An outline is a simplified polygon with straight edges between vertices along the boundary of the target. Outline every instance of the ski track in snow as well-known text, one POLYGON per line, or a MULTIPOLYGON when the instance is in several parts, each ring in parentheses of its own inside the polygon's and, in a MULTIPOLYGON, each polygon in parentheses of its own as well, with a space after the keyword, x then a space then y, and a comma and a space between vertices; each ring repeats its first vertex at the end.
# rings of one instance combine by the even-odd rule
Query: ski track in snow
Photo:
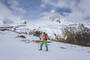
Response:
POLYGON ((48 44, 49 51, 47 52, 46 53, 45 48, 43 45, 43 50, 41 51, 39 51, 40 43, 31 42, 27 44, 28 43, 22 42, 21 41, 21 40, 15 37, 19 34, 13 32, 7 31, 3 32, 0 32, 0 60, 90 60, 90 52, 89 54, 90 50, 90 47, 84 47, 76 45, 66 44, 65 43, 53 42, 48 44))

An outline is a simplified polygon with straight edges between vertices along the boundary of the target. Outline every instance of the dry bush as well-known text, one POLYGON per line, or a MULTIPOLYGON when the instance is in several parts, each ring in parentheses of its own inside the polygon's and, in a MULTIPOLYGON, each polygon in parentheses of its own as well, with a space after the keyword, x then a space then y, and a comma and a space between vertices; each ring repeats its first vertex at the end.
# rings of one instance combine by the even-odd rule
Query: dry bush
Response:
POLYGON ((86 46, 84 45, 89 45, 90 47, 90 31, 89 33, 90 29, 86 28, 83 26, 84 28, 76 32, 71 32, 74 30, 66 29, 64 31, 64 35, 68 37, 67 38, 65 42, 76 44, 82 45, 86 46))

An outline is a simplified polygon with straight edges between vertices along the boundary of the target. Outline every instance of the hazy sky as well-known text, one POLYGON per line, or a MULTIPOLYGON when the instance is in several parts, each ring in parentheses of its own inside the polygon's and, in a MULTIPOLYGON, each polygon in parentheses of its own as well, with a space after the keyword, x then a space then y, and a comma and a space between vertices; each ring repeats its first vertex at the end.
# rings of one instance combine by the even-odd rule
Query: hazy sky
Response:
POLYGON ((64 19, 70 20, 74 21, 72 20, 77 20, 75 21, 80 20, 88 20, 89 22, 90 18, 90 6, 89 8, 90 4, 90 0, 0 0, 0 13, 2 13, 1 16, 3 13, 3 17, 4 15, 7 16, 12 15, 19 16, 23 16, 24 18, 37 19, 44 17, 47 15, 50 15, 48 16, 52 15, 51 13, 53 10, 56 15, 58 12, 59 15, 64 17, 64 19), (7 15, 8 14, 10 15, 7 15))

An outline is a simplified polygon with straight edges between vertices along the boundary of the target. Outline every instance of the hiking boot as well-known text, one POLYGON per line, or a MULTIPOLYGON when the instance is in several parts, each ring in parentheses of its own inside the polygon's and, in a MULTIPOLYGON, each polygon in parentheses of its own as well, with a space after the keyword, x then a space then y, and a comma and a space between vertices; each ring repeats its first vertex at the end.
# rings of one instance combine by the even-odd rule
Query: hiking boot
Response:
POLYGON ((45 50, 48 51, 48 49, 45 50))
POLYGON ((43 49, 38 49, 41 50, 43 49))

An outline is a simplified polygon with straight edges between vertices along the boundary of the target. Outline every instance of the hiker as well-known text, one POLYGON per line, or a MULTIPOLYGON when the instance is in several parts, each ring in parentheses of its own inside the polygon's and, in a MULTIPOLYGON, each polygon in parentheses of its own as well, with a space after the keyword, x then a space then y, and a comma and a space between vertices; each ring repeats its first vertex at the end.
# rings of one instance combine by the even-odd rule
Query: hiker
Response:
POLYGON ((41 45, 40 46, 40 50, 42 50, 42 47, 44 43, 46 47, 46 51, 48 51, 47 39, 48 37, 46 33, 44 32, 43 31, 42 38, 43 39, 41 45))

